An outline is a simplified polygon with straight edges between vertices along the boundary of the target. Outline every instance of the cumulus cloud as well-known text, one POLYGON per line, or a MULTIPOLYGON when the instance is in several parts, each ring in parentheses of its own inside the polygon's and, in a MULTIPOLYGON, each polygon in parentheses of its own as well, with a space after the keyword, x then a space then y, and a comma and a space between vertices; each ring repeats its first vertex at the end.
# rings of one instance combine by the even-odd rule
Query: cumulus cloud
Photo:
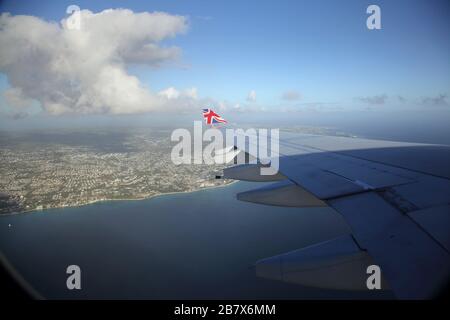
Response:
POLYGON ((180 92, 174 88, 172 87, 170 87, 166 89, 159 92, 159 95, 163 97, 164 97, 169 100, 174 99, 178 99, 180 95, 180 92))
POLYGON ((176 47, 165 47, 160 42, 186 31, 188 26, 186 17, 159 12, 150 13, 146 12, 138 13, 125 9, 110 9, 97 13, 86 10, 80 11, 81 30, 74 30, 68 27, 67 20, 63 19, 60 23, 50 22, 31 16, 19 15, 15 16, 5 13, 0 16, 0 72, 6 73, 11 88, 4 93, 8 103, 16 107, 24 107, 33 100, 37 100, 45 111, 52 114, 73 113, 109 113, 118 114, 144 112, 170 108, 178 98, 187 105, 192 105, 197 97, 197 92, 195 88, 180 92, 173 88, 169 88, 159 93, 153 92, 142 84, 138 78, 127 73, 127 64, 144 64, 156 68, 177 58, 182 50, 176 47))
POLYGON ((195 99, 197 99, 197 90, 196 88, 192 88, 181 91, 178 90, 173 87, 169 87, 169 88, 163 90, 158 93, 158 95, 167 99, 168 100, 174 100, 182 98, 195 99))
POLYGON ((184 90, 183 94, 187 97, 194 99, 197 99, 198 97, 197 88, 192 88, 184 90))
POLYGON ((359 101, 366 103, 370 105, 384 105, 388 97, 386 94, 381 94, 383 95, 378 95, 362 97, 358 98, 359 101))
POLYGON ((294 90, 290 90, 285 92, 282 94, 282 99, 286 101, 296 101, 300 99, 301 97, 300 93, 294 90))
POLYGON ((251 90, 248 94, 247 99, 247 101, 252 102, 256 101, 256 92, 255 90, 251 90))

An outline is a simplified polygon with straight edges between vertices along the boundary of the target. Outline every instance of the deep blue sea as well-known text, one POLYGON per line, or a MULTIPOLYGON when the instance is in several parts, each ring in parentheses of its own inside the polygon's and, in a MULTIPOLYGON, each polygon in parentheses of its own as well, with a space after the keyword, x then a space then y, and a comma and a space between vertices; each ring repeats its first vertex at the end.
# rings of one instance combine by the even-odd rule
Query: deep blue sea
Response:
POLYGON ((308 209, 273 207, 237 201, 234 195, 238 192, 251 189, 262 184, 245 182, 239 182, 227 186, 188 193, 164 195, 145 200, 129 201, 109 201, 78 207, 48 210, 0 217, 0 249, 22 276, 39 292, 46 298, 122 298, 126 299, 269 298, 307 299, 312 298, 391 298, 390 293, 370 292, 361 293, 315 289, 256 277, 252 265, 259 259, 296 249, 335 237, 348 232, 345 221, 330 208, 316 208, 308 209), (73 264, 80 265, 82 290, 67 290, 66 285, 66 267, 73 264))

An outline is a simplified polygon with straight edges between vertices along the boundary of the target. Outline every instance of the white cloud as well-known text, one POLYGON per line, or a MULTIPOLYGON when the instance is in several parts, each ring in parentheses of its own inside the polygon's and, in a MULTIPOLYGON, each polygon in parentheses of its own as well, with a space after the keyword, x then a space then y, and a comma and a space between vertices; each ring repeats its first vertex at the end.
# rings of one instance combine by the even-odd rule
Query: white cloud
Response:
POLYGON ((169 100, 174 99, 175 99, 179 98, 180 94, 180 92, 174 88, 172 87, 170 87, 166 89, 159 92, 158 94, 163 97, 164 97, 169 100))
POLYGON ((5 13, 0 16, 0 71, 6 74, 11 87, 5 94, 8 103, 18 107, 27 105, 30 100, 38 100, 45 111, 52 114, 71 113, 111 113, 115 114, 145 112, 155 110, 177 107, 176 99, 181 99, 184 106, 192 106, 197 96, 197 90, 193 88, 180 93, 173 87, 159 93, 154 93, 144 86, 137 77, 127 73, 127 65, 135 63, 158 67, 177 58, 182 50, 176 47, 162 47, 161 41, 187 31, 187 21, 186 17, 159 12, 151 13, 136 13, 126 9, 110 9, 97 13, 86 10, 81 11, 81 30, 68 30, 65 18, 60 23, 48 22, 37 17, 21 15, 15 16, 5 13))
POLYGON ((191 88, 181 91, 179 91, 173 87, 169 87, 169 88, 163 90, 158 93, 159 96, 164 97, 169 100, 171 100, 183 98, 193 99, 194 100, 198 98, 197 93, 197 88, 191 88))
POLYGON ((256 92, 255 90, 251 90, 248 94, 247 99, 247 101, 252 102, 256 101, 256 92))
POLYGON ((197 99, 198 97, 197 88, 192 88, 184 90, 184 95, 188 97, 193 99, 197 99))

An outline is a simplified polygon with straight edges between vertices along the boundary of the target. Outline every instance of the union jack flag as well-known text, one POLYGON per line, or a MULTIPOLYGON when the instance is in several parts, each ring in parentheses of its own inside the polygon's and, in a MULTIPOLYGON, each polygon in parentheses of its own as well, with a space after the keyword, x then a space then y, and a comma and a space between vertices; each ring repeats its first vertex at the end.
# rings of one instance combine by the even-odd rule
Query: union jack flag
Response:
POLYGON ((206 124, 211 125, 219 123, 227 123, 227 121, 220 116, 211 109, 207 108, 209 109, 203 109, 203 116, 205 120, 206 124))

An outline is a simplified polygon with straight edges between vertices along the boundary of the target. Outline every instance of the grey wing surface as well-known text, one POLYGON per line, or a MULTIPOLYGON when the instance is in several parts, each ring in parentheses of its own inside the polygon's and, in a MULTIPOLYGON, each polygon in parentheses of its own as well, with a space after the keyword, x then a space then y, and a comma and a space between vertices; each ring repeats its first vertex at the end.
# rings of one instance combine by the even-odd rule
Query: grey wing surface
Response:
MULTIPOLYGON (((238 199, 268 205, 300 207, 330 206, 342 215, 350 227, 351 234, 301 249, 260 260, 256 264, 256 274, 262 277, 317 287, 354 290, 367 290, 367 265, 379 265, 382 273, 382 287, 391 289, 397 297, 403 299, 419 299, 433 297, 448 281, 450 273, 450 146, 362 139, 358 138, 312 135, 281 132, 278 150, 271 150, 271 160, 279 158, 279 172, 274 175, 260 175, 261 163, 240 165, 224 169, 224 177, 252 181, 275 181, 271 185, 237 194, 238 199)), ((251 138, 235 144, 237 149, 250 151, 251 138)), ((259 158, 257 152, 251 151, 253 158, 259 158)), ((268 148, 272 145, 269 139, 268 148)))

